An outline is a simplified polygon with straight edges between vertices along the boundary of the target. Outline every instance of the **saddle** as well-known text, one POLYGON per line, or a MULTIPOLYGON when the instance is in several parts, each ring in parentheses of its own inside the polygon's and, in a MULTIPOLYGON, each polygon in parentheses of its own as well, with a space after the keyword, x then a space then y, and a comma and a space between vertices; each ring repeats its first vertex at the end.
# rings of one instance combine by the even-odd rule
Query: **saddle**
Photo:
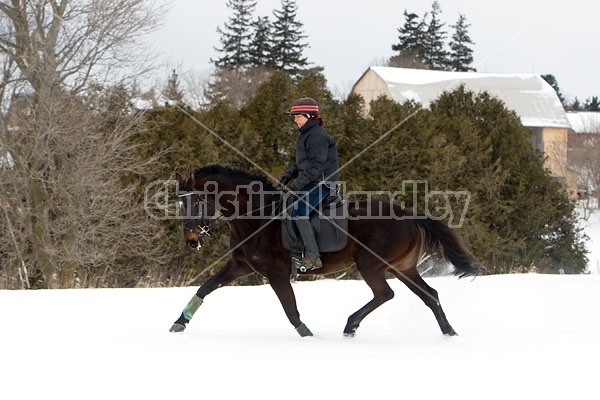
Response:
MULTIPOLYGON (((339 251, 346 247, 348 240, 348 230, 347 203, 342 200, 337 194, 328 196, 319 206, 318 209, 312 212, 309 217, 310 222, 314 230, 317 243, 320 253, 335 252, 339 251)), ((302 242, 295 227, 294 221, 290 218, 286 218, 282 223, 282 246, 288 250, 301 252, 302 246, 302 242)), ((294 200, 291 196, 285 206, 289 208, 294 200)))

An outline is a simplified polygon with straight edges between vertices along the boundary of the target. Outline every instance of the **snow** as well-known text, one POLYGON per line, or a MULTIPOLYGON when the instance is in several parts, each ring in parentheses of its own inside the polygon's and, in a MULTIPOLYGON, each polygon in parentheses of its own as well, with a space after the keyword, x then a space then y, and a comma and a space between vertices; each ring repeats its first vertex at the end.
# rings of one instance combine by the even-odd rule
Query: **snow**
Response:
POLYGON ((431 312, 399 280, 389 280, 397 296, 364 319, 356 338, 346 338, 341 334, 348 316, 371 298, 371 292, 364 282, 326 280, 293 284, 302 318, 316 336, 302 339, 289 324, 278 301, 269 286, 223 287, 207 297, 184 333, 175 334, 167 331, 197 288, 44 290, 38 291, 0 291, 0 320, 2 324, 2 345, 0 399, 163 399, 167 398, 246 399, 353 399, 398 398, 419 399, 596 398, 600 368, 600 289, 600 275, 525 275, 483 276, 459 280, 453 277, 426 278, 438 292, 448 319, 461 336, 448 338, 442 335, 431 312))
POLYGON ((419 92, 412 90, 405 90, 401 92, 402 96, 407 99, 410 100, 418 102, 421 102, 420 96, 419 92))
POLYGON ((6 151, 5 150, 4 154, 0 153, 0 169, 4 168, 8 168, 12 169, 13 165, 14 167, 14 162, 10 152, 6 151))
POLYGON ((372 294, 364 282, 327 280, 293 283, 302 319, 316 336, 301 339, 287 320, 278 300, 269 286, 223 287, 207 297, 184 333, 167 332, 197 288, 40 290, 36 291, 0 291, 1 356, 0 361, 0 399, 162 399, 174 397, 221 399, 373 399, 379 397, 421 399, 505 399, 509 398, 590 399, 597 397, 600 356, 600 213, 595 212, 582 224, 588 237, 590 275, 501 275, 462 279, 451 277, 425 278, 438 292, 447 317, 460 336, 443 337, 431 312, 399 280, 389 280, 396 297, 365 318, 354 338, 342 337, 347 317, 371 299, 372 294))
POLYGON ((539 85, 531 81, 531 77, 538 77, 534 74, 514 73, 491 73, 473 72, 445 71, 404 68, 376 66, 369 67, 373 70, 387 82, 394 83, 401 83, 415 85, 422 85, 434 83, 442 83, 455 80, 462 81, 497 78, 502 79, 511 78, 518 79, 522 81, 516 88, 520 88, 529 81, 529 86, 534 83, 536 93, 545 91, 552 94, 554 93, 553 89, 549 86, 539 85))
MULTIPOLYGON (((586 247, 588 251, 588 269, 590 273, 596 274, 600 274, 600 210, 595 210, 589 217, 587 221, 580 219, 580 224, 588 238, 589 238, 586 243, 586 247)), ((582 215, 582 211, 578 210, 580 216, 582 215)))
POLYGON ((579 133, 600 133, 600 112, 568 112, 567 117, 571 125, 574 132, 579 133))

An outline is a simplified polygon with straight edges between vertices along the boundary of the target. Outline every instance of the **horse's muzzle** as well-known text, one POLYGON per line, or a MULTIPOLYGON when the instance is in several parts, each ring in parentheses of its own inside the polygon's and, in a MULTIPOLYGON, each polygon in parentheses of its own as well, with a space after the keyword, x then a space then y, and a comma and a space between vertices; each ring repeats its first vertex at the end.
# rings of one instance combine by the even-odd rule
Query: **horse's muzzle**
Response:
POLYGON ((189 232, 184 235, 185 242, 187 246, 191 248, 199 249, 201 248, 203 244, 201 239, 199 235, 195 232, 189 232))

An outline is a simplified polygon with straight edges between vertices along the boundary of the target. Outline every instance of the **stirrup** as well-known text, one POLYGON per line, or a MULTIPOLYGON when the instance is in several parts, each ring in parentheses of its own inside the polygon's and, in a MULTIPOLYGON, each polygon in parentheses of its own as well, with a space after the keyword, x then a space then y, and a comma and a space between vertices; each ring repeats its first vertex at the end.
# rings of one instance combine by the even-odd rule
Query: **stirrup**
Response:
POLYGON ((310 271, 322 268, 323 267, 322 262, 320 258, 320 256, 317 256, 315 261, 313 262, 309 256, 308 258, 305 254, 303 257, 302 263, 302 267, 300 270, 303 272, 310 271))
POLYGON ((306 272, 305 269, 301 254, 296 255, 294 253, 291 258, 291 274, 290 279, 294 281, 297 279, 298 271, 299 270, 302 272, 306 272))

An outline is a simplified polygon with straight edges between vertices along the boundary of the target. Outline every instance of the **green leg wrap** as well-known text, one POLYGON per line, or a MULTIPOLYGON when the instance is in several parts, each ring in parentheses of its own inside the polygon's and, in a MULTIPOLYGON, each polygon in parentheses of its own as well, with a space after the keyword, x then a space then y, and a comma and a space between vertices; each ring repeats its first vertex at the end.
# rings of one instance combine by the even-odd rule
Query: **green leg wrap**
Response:
POLYGON ((195 294, 190 301, 188 303, 183 310, 183 315, 188 321, 191 320, 194 314, 203 302, 203 299, 199 297, 195 294))

